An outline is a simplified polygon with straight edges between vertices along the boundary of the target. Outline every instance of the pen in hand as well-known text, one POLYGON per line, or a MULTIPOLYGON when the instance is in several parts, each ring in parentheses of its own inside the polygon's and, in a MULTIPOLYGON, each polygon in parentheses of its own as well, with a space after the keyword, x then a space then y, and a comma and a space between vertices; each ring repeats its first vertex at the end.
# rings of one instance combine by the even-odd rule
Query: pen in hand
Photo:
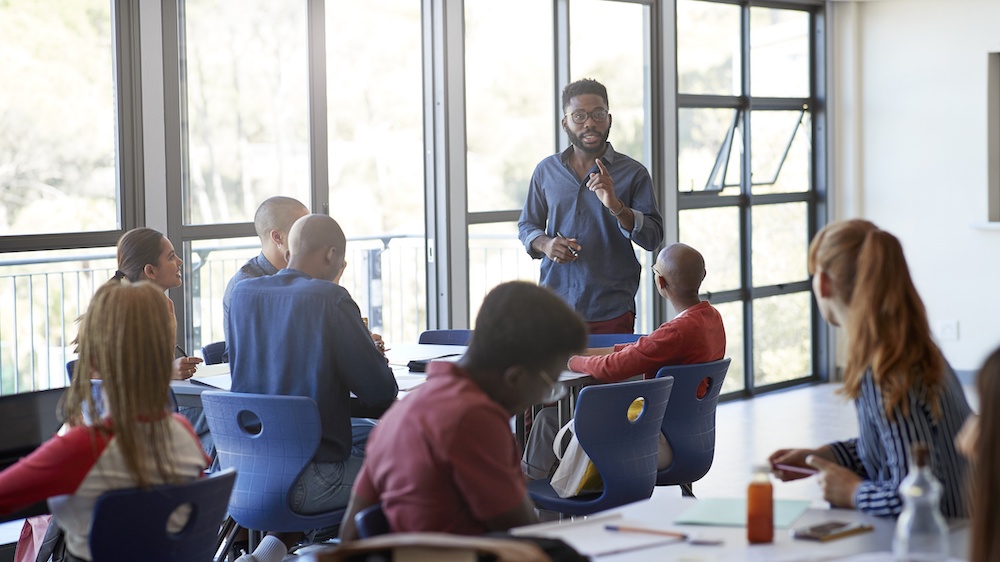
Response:
MULTIPOLYGON (((574 257, 578 257, 578 251, 574 249, 567 244, 567 248, 571 253, 574 257)), ((569 240, 569 239, 560 232, 556 231, 557 238, 558 237, 560 237, 569 240)))

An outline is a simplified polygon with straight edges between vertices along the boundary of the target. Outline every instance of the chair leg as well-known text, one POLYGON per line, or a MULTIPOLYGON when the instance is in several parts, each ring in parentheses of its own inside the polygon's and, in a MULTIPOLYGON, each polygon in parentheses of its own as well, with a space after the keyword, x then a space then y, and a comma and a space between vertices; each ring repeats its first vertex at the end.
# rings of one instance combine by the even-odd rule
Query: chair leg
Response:
POLYGON ((227 517, 220 529, 219 536, 216 545, 216 553, 213 562, 226 562, 231 559, 230 553, 233 547, 239 526, 231 517, 227 517))
POLYGON ((693 490, 693 483, 683 483, 679 485, 681 489, 683 497, 695 497, 693 490))

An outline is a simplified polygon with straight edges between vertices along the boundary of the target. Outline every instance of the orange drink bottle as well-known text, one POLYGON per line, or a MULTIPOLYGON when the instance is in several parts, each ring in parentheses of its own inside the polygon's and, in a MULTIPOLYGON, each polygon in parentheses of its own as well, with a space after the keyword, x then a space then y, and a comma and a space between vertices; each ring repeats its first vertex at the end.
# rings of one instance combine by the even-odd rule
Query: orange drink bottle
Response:
POLYGON ((774 532, 773 521, 773 488, 769 477, 770 467, 764 465, 754 466, 753 476, 747 490, 747 538, 749 543, 773 543, 774 532))

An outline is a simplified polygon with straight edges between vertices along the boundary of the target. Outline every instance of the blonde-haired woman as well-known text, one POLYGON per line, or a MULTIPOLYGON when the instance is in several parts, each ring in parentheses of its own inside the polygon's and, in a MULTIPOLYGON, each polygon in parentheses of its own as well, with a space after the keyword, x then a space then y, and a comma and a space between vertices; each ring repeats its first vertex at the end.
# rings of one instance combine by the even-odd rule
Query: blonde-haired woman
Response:
MULTIPOLYGON (((842 327, 846 335, 847 363, 843 372, 843 393, 854 400, 858 415, 859 437, 850 440, 831 443, 815 449, 781 449, 770 456, 771 463, 818 469, 823 496, 835 507, 854 508, 884 517, 899 514, 903 503, 896 489, 908 472, 910 445, 922 441, 931 448, 931 468, 944 487, 940 506, 945 517, 967 517, 968 511, 964 490, 966 463, 955 450, 954 439, 970 411, 959 381, 932 340, 925 308, 912 282, 899 240, 864 219, 830 223, 817 234, 809 249, 809 270, 813 277, 813 289, 821 314, 831 325, 842 327)), ((775 469, 776 476, 785 481, 804 477, 802 473, 775 469)))
POLYGON ((79 338, 79 360, 102 375, 105 415, 97 418, 89 377, 74 377, 63 402, 69 429, 40 446, 37 450, 0 474, 0 513, 6 513, 47 498, 55 520, 65 533, 67 553, 79 560, 91 560, 88 542, 93 508, 97 497, 107 490, 197 479, 209 461, 186 418, 169 412, 168 391, 171 378, 175 323, 158 286, 142 281, 135 284, 106 283, 95 294, 82 321, 79 338), (98 420, 89 425, 84 419, 98 420))

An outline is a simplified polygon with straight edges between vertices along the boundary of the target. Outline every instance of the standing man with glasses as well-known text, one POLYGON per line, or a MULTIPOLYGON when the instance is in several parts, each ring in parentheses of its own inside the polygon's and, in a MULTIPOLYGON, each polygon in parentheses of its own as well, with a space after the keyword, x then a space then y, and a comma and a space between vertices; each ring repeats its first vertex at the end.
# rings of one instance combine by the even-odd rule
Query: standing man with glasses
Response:
POLYGON ((562 94, 563 117, 562 126, 571 144, 567 150, 550 156, 540 162, 533 173, 526 201, 519 220, 519 238, 532 258, 546 257, 541 266, 540 284, 551 288, 572 306, 587 322, 590 333, 633 333, 635 317, 635 297, 640 277, 640 267, 632 246, 632 241, 652 252, 663 240, 663 224, 654 195, 650 174, 641 163, 616 151, 607 140, 612 123, 606 87, 593 79, 583 79, 567 85, 562 94))

